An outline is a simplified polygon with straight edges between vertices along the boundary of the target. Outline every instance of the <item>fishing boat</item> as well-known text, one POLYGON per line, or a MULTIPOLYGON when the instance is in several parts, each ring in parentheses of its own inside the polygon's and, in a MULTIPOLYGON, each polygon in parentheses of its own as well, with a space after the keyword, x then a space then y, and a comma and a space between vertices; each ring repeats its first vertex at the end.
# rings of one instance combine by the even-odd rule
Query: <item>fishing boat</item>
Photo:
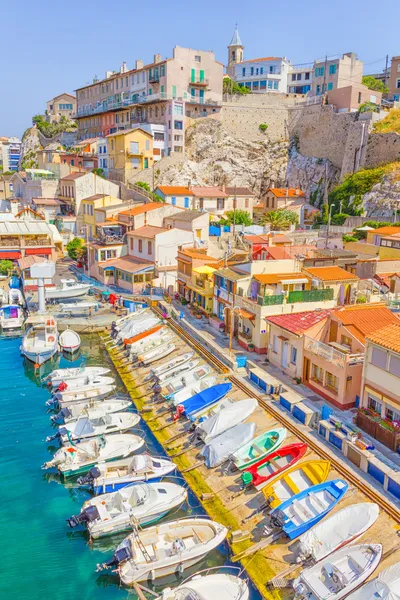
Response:
POLYGON ((229 459, 232 454, 245 444, 249 442, 254 436, 256 428, 255 423, 241 423, 214 438, 202 449, 201 454, 205 459, 205 463, 208 468, 212 468, 217 466, 229 459))
MULTIPOLYGON (((197 367, 178 376, 172 380, 166 385, 162 388, 161 392, 163 396, 167 399, 173 398, 177 392, 191 386, 196 383, 200 381, 210 374, 211 369, 208 365, 202 364, 197 367)), ((184 401, 181 398, 180 402, 184 401)))
POLYGON ((162 482, 160 483, 143 483, 126 486, 121 490, 95 497, 88 500, 84 503, 79 514, 67 519, 69 526, 73 528, 81 524, 85 524, 91 538, 96 539, 107 535, 119 533, 133 528, 132 524, 143 527, 157 522, 171 511, 176 510, 187 500, 187 489, 174 483, 162 482))
POLYGON ((52 316, 46 315, 41 315, 37 314, 29 319, 31 326, 25 334, 20 348, 22 355, 32 362, 37 365, 41 365, 54 356, 58 351, 58 334, 56 322, 52 316))
POLYGON ((45 298, 48 300, 55 300, 60 299, 73 298, 83 296, 87 294, 91 286, 89 284, 79 283, 73 279, 61 279, 60 281, 61 285, 53 288, 45 287, 45 298))
POLYGON ((20 329, 23 327, 25 319, 24 311, 20 306, 11 304, 5 304, 0 309, 0 326, 3 331, 8 331, 14 329, 20 329))
POLYGON ((125 458, 115 461, 111 464, 101 463, 91 469, 87 475, 79 480, 79 485, 88 485, 93 488, 95 494, 101 494, 115 491, 133 483, 146 482, 150 481, 155 482, 170 474, 176 469, 176 465, 170 460, 151 456, 147 454, 139 454, 132 457, 125 458))
MULTIPOLYGON (((212 405, 208 410, 216 410, 215 414, 209 414, 208 418, 204 418, 196 427, 195 432, 195 436, 200 440, 206 444, 214 438, 243 422, 254 412, 258 405, 257 400, 251 398, 233 402, 232 400, 220 409, 218 405, 226 400, 225 398, 216 405, 212 405)), ((202 413, 196 413, 195 417, 201 415, 208 417, 202 413)))
POLYGON ((348 484, 343 480, 337 479, 325 482, 311 487, 297 494, 282 503, 276 508, 271 511, 270 518, 273 528, 277 528, 290 539, 294 539, 301 535, 317 523, 342 499, 348 488, 348 484))
MULTIPOLYGON (((213 375, 211 375, 195 381, 183 388, 175 394, 171 400, 172 405, 176 406, 182 403, 197 393, 207 389, 212 386, 216 384, 217 378, 213 375)), ((159 388, 156 387, 156 392, 159 388)))
POLYGON ((115 379, 109 376, 96 376, 92 378, 87 376, 81 378, 71 379, 61 382, 58 386, 57 391, 61 392, 72 391, 79 391, 89 386, 93 388, 95 387, 99 388, 103 386, 112 385, 115 383, 115 379))
POLYGON ((135 530, 117 547, 111 561, 98 566, 98 568, 108 568, 116 565, 122 584, 129 586, 136 582, 153 580, 176 573, 181 573, 198 562, 225 540, 228 532, 227 528, 207 518, 196 517, 183 519, 160 524, 141 531, 135 530))
POLYGON ((51 417, 52 422, 58 422, 69 423, 83 416, 93 419, 105 416, 109 414, 121 412, 125 411, 132 406, 132 402, 130 399, 118 398, 109 398, 102 401, 89 401, 88 405, 79 403, 70 405, 51 417))
POLYGON ((294 443, 278 449, 268 455, 245 470, 241 476, 242 480, 245 485, 252 485, 258 490, 263 489, 270 480, 290 468, 303 457, 307 449, 307 445, 303 443, 294 443))
POLYGON ((174 420, 180 419, 180 416, 185 415, 188 419, 191 415, 193 417, 198 412, 205 409, 205 408, 214 404, 224 397, 232 388, 232 383, 223 383, 214 385, 194 395, 177 406, 177 408, 174 420))
POLYGON ((297 562, 303 562, 311 558, 315 563, 325 558, 333 552, 346 545, 355 541, 367 531, 376 521, 379 515, 379 505, 372 503, 359 503, 347 507, 339 511, 328 518, 323 520, 305 533, 300 536, 296 549, 297 562))
MULTIPOLYGON (((139 414, 128 412, 122 412, 120 413, 114 413, 90 419, 88 416, 82 416, 77 419, 59 427, 58 433, 62 443, 68 443, 72 441, 82 440, 107 434, 122 433, 136 426, 140 420, 139 414)), ((52 441, 53 435, 45 441, 52 441)))
POLYGON ((110 372, 110 368, 100 367, 86 367, 83 365, 80 367, 74 367, 54 370, 46 377, 45 381, 49 382, 53 387, 57 387, 61 382, 83 377, 89 377, 90 379, 101 375, 105 375, 110 372))
POLYGON ((60 334, 59 339, 59 343, 61 348, 63 352, 73 353, 80 349, 81 340, 79 334, 69 328, 60 334))
POLYGON ((167 588, 163 590, 162 595, 156 600, 214 600, 218 597, 218 600, 249 600, 250 596, 250 591, 247 582, 239 576, 220 572, 216 573, 210 573, 215 570, 221 571, 220 566, 213 569, 209 569, 205 571, 201 571, 186 580, 175 589, 167 588))
POLYGON ((41 468, 45 469, 56 467, 63 476, 75 475, 87 471, 99 462, 104 462, 113 461, 130 455, 141 448, 144 444, 144 439, 136 435, 130 434, 115 434, 103 436, 76 444, 67 444, 63 446, 56 452, 51 460, 46 462, 41 468))
POLYGON ((164 358, 173 352, 176 348, 175 344, 168 342, 162 344, 143 354, 138 356, 138 361, 141 366, 146 366, 163 358, 164 358))
POLYGON ((399 600, 400 594, 400 563, 396 563, 383 571, 375 578, 364 585, 356 591, 347 596, 347 600, 399 600))
MULTIPOLYGON (((382 544, 361 544, 340 549, 328 558, 307 569, 303 570, 300 576, 294 581, 293 586, 295 593, 295 600, 339 600, 346 597, 366 580, 376 569, 381 559, 382 553, 382 544)), ((365 596, 361 597, 366 600, 365 596)))
POLYGON ((181 367, 189 363, 195 354, 193 351, 181 355, 177 356, 157 367, 153 367, 146 378, 146 380, 152 380, 161 381, 164 376, 168 377, 170 373, 175 373, 174 377, 182 371, 181 367))
POLYGON ((282 428, 276 428, 262 434, 241 448, 233 454, 233 460, 236 467, 240 470, 246 469, 280 447, 286 437, 286 429, 282 428))
POLYGON ((275 508, 298 493, 310 487, 323 482, 327 479, 330 468, 330 461, 317 459, 305 461, 286 470, 282 474, 275 478, 263 489, 263 493, 269 503, 271 508, 275 508))
POLYGON ((66 407, 74 403, 86 403, 90 400, 96 400, 98 401, 110 395, 115 389, 116 385, 93 385, 90 384, 79 389, 55 393, 50 400, 46 402, 46 406, 53 406, 58 405, 60 409, 66 407))

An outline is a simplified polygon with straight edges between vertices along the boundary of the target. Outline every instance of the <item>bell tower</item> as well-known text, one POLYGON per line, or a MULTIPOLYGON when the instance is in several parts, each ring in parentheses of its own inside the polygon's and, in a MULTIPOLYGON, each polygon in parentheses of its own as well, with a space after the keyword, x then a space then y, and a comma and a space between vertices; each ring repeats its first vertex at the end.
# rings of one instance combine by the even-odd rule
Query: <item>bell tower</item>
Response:
POLYGON ((235 65, 243 61, 243 57, 244 47, 241 41, 237 26, 236 24, 234 33, 231 42, 228 47, 228 59, 227 74, 232 78, 234 78, 235 72, 235 65))

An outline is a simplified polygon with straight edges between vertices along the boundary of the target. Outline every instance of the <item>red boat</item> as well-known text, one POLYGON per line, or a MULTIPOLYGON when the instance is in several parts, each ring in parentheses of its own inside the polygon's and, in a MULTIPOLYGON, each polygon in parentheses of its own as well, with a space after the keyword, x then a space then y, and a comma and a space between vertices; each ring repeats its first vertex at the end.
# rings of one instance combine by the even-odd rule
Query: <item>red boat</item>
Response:
POLYGON ((299 459, 303 457, 307 449, 306 443, 294 443, 278 449, 265 457, 244 471, 241 476, 242 480, 245 485, 254 485, 259 491, 267 484, 269 480, 295 464, 299 459))

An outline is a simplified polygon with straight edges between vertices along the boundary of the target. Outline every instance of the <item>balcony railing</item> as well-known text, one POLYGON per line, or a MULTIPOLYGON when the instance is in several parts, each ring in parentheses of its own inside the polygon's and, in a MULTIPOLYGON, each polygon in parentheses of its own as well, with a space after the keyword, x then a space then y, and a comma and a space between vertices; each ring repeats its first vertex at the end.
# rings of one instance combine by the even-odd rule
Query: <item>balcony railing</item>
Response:
POLYGON ((341 352, 330 346, 320 341, 311 338, 305 335, 304 340, 304 349, 309 352, 325 360, 342 369, 345 369, 346 364, 350 366, 363 363, 364 359, 364 354, 353 354, 341 352))
POLYGON ((104 235, 99 235, 97 240, 100 244, 109 245, 121 243, 124 243, 126 238, 125 234, 102 234, 104 235))
POLYGON ((305 290, 293 291, 289 292, 287 301, 290 305, 292 303, 305 302, 315 302, 333 300, 334 294, 334 289, 322 289, 320 290, 305 290))
POLYGON ((239 337, 240 337, 248 341, 250 341, 252 340, 252 336, 251 332, 249 333, 243 331, 239 331, 239 337))
POLYGON ((190 80, 190 85, 193 86, 202 86, 206 87, 209 85, 209 81, 208 79, 204 79, 198 78, 194 80, 190 80))
POLYGON ((149 83, 158 83, 160 81, 160 77, 159 74, 153 74, 153 75, 149 77, 149 83))
POLYGON ((265 306, 278 305, 283 304, 284 298, 284 294, 279 294, 281 295, 276 295, 262 296, 258 295, 257 298, 257 303, 261 306, 265 306))

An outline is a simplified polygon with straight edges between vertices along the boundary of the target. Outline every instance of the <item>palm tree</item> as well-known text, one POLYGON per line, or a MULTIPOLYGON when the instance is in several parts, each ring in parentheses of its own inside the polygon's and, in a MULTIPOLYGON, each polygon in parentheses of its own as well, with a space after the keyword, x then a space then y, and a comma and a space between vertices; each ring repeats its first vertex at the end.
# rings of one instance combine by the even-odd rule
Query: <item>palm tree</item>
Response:
POLYGON ((271 230, 282 230, 289 229, 291 224, 297 224, 299 221, 298 216, 295 212, 285 209, 271 211, 264 215, 261 220, 261 224, 263 225, 267 223, 270 225, 271 230))

